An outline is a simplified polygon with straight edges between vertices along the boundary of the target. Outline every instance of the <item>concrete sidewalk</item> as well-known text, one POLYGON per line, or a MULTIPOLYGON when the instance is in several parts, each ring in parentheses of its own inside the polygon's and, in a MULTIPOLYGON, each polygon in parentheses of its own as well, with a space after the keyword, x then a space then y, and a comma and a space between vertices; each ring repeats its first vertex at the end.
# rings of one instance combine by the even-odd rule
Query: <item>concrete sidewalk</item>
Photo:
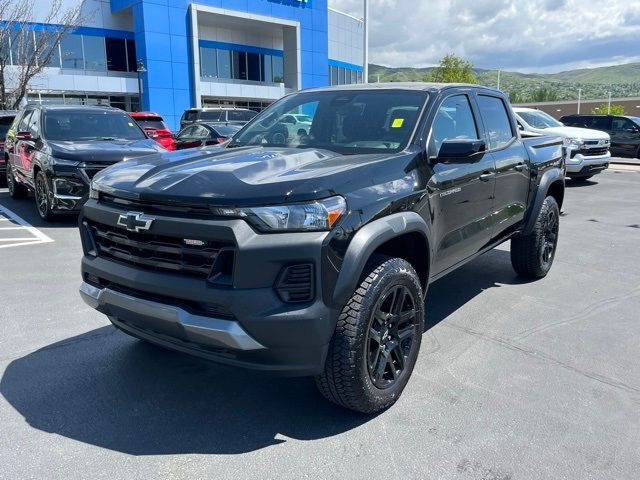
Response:
POLYGON ((630 158, 612 157, 611 159, 611 163, 616 164, 633 165, 640 166, 640 159, 636 158, 630 158))

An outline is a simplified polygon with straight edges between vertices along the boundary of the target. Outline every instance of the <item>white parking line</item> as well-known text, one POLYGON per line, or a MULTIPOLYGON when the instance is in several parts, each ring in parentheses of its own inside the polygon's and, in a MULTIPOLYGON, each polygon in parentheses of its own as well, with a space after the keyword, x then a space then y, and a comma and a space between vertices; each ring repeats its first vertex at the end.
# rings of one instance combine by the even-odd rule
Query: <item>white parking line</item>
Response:
POLYGON ((5 227, 0 227, 0 231, 9 231, 22 230, 26 233, 32 235, 28 237, 4 238, 0 238, 0 242, 4 242, 0 245, 0 249, 19 246, 53 242, 54 240, 49 237, 4 206, 0 205, 0 221, 7 222, 11 222, 17 226, 5 227), (5 242, 13 242, 11 243, 3 243, 5 242))

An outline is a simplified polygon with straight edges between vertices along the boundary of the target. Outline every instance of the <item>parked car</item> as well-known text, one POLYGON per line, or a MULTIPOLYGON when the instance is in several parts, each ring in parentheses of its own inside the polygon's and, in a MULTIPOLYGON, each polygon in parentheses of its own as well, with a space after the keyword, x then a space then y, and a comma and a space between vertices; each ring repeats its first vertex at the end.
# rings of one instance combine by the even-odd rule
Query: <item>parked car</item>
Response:
POLYGON ((612 115, 577 114, 562 117, 561 121, 567 125, 571 126, 587 128, 598 130, 609 134, 611 138, 611 154, 614 156, 623 157, 640 158, 640 117, 612 115))
POLYGON ((582 181, 586 180, 608 168, 610 162, 611 154, 609 150, 610 146, 610 138, 608 134, 597 130, 566 126, 545 112, 536 109, 517 107, 513 107, 519 129, 524 132, 540 133, 561 136, 564 140, 566 159, 566 174, 571 178, 582 181))
POLYGON ((129 114, 145 132, 150 137, 166 149, 170 151, 175 149, 175 141, 172 133, 160 115, 152 112, 131 112, 129 114))
POLYGON ((555 257, 564 187, 562 138, 545 136, 521 140, 507 97, 502 92, 478 86, 394 83, 313 89, 295 93, 276 102, 220 148, 170 152, 113 165, 93 178, 91 198, 83 207, 80 227, 83 249, 81 295, 87 304, 108 316, 116 327, 135 337, 170 348, 231 365, 298 375, 315 375, 321 394, 335 403, 360 412, 376 412, 396 402, 414 369, 424 329, 424 298, 428 284, 511 238, 511 261, 516 273, 538 279, 548 274, 555 257), (311 129, 305 143, 274 144, 269 140, 285 115, 316 105, 311 129))
POLYGON ((5 138, 8 131, 15 118, 17 111, 13 110, 8 110, 4 111, 0 111, 0 180, 4 180, 6 172, 6 159, 4 149, 5 138))
POLYGON ((229 107, 216 107, 212 108, 193 108, 185 110, 180 121, 180 128, 183 129, 188 125, 199 121, 208 122, 237 123, 235 124, 243 125, 256 116, 257 112, 248 109, 229 107))
POLYGON ((312 117, 308 115, 302 114, 288 114, 283 117, 280 122, 288 128, 290 138, 296 135, 300 136, 309 134, 311 126, 312 122, 312 117))
POLYGON ((6 136, 7 184, 10 195, 15 199, 26 198, 29 190, 34 191, 38 213, 43 220, 50 220, 57 213, 77 212, 88 196, 90 181, 95 174, 106 167, 122 160, 167 151, 158 144, 147 137, 139 126, 123 111, 115 108, 98 106, 28 105, 17 115, 6 136))
POLYGON ((214 145, 222 143, 226 141, 233 135, 243 127, 237 125, 221 123, 205 123, 199 122, 199 123, 188 126, 179 132, 175 137, 176 149, 183 149, 199 147, 209 145, 214 145))

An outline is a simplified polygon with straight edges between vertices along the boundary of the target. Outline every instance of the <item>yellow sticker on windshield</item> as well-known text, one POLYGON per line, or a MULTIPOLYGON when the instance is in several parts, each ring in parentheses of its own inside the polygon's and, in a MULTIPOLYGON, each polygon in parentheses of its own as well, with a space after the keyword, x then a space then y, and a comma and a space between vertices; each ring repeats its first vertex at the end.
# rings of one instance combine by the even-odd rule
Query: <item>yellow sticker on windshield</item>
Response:
POLYGON ((134 127, 134 124, 132 122, 128 122, 128 124, 130 127, 134 127))
POLYGON ((403 118, 395 118, 393 122, 391 127, 394 128, 400 128, 403 126, 404 120, 403 118))

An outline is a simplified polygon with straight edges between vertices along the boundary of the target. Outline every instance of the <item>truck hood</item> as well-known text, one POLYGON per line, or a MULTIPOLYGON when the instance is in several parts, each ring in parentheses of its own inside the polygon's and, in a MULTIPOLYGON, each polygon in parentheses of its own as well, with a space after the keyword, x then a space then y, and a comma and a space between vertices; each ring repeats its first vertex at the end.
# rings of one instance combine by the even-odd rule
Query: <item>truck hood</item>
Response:
POLYGON ((611 138, 607 133, 596 130, 573 127, 566 127, 553 127, 535 131, 542 133, 561 136, 565 138, 580 138, 584 140, 605 140, 611 138))
POLYGON ((395 173, 405 165, 390 161, 407 153, 395 154, 340 155, 326 150, 282 148, 244 147, 231 149, 216 146, 187 150, 182 150, 125 161, 103 170, 94 179, 94 189, 120 197, 147 201, 246 206, 310 200, 335 195, 345 190, 352 191, 362 186, 371 185, 382 171, 393 169, 395 173))
POLYGON ((154 140, 148 139, 140 140, 122 140, 100 141, 48 141, 50 153, 53 157, 75 161, 83 162, 90 162, 113 163, 128 159, 136 158, 144 155, 148 155, 164 151, 154 140))

